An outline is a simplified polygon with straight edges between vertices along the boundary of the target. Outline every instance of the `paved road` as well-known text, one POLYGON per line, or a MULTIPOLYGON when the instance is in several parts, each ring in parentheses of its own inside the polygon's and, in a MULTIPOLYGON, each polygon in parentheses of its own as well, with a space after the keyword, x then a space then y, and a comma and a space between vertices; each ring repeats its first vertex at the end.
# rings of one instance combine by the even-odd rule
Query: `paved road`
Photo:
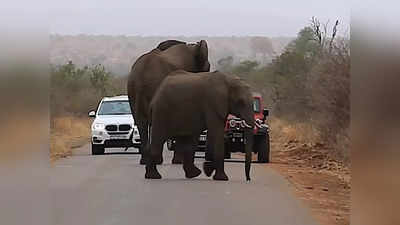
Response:
MULTIPOLYGON (((110 154, 99 156, 92 156, 88 153, 91 148, 87 145, 76 150, 74 156, 57 161, 52 170, 51 185, 53 212, 53 224, 78 225, 112 225, 116 224, 125 225, 130 224, 159 225, 220 225, 224 224, 251 225, 315 225, 307 210, 290 192, 288 182, 282 177, 266 165, 252 164, 252 181, 247 185, 244 180, 244 164, 230 162, 225 164, 226 171, 230 179, 228 182, 214 181, 203 174, 195 179, 189 180, 184 178, 184 173, 180 165, 170 165, 171 153, 164 149, 164 164, 158 167, 163 176, 162 180, 144 180, 144 167, 138 164, 139 154, 110 154)), ((196 157, 196 164, 201 168, 202 159, 196 157)))

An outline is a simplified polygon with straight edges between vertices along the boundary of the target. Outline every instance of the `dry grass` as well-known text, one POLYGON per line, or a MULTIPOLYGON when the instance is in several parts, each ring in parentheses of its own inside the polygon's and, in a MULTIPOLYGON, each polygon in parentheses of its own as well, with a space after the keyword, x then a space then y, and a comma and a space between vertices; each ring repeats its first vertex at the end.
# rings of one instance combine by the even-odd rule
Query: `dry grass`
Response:
POLYGON ((277 118, 271 118, 271 153, 272 162, 269 166, 275 169, 288 179, 294 189, 295 194, 309 206, 313 215, 321 224, 332 225, 348 225, 350 220, 350 206, 351 176, 349 168, 341 161, 332 156, 333 149, 324 142, 318 130, 310 124, 302 123, 293 123, 277 118))
POLYGON ((271 137, 274 141, 284 143, 292 141, 306 143, 315 143, 320 141, 320 136, 318 131, 312 124, 308 123, 303 123, 299 122, 295 123, 291 123, 285 120, 280 119, 272 117, 270 121, 270 127, 272 128, 271 133, 271 137))
POLYGON ((338 149, 335 149, 335 146, 331 146, 323 141, 319 132, 313 125, 305 123, 291 123, 287 121, 276 118, 271 118, 270 124, 272 128, 271 132, 272 148, 273 154, 277 157, 278 163, 281 157, 282 157, 291 162, 299 163, 307 167, 313 168, 317 170, 323 170, 338 177, 348 183, 349 183, 351 178, 349 174, 349 163, 342 158, 337 156, 338 149))
POLYGON ((81 146, 89 140, 90 132, 90 119, 86 118, 70 117, 58 117, 51 120, 51 129, 50 133, 51 138, 50 145, 50 155, 51 161, 57 160, 57 159, 69 156, 72 154, 72 149, 81 146))
POLYGON ((270 124, 272 129, 271 136, 275 143, 279 143, 283 145, 289 145, 293 143, 310 146, 319 146, 318 149, 323 149, 322 153, 328 157, 333 159, 348 166, 350 165, 349 146, 350 141, 348 135, 349 131, 345 130, 337 131, 336 135, 331 136, 336 140, 327 140, 325 134, 323 134, 318 126, 312 123, 298 122, 291 122, 284 120, 276 118, 271 118, 270 124))

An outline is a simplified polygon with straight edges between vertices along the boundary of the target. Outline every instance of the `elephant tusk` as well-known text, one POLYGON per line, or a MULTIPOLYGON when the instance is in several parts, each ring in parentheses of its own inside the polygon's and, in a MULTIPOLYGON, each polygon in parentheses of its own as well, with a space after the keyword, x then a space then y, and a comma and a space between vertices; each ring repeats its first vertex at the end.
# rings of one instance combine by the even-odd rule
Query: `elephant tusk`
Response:
POLYGON ((247 124, 245 120, 242 120, 242 124, 244 127, 251 128, 252 130, 253 127, 247 124))
MULTIPOLYGON (((259 128, 268 128, 268 125, 260 123, 260 121, 255 121, 255 126, 259 128)), ((241 123, 242 127, 244 127, 252 129, 255 127, 248 125, 250 124, 247 124, 245 120, 242 120, 241 123)))
POLYGON ((263 123, 262 120, 258 119, 255 121, 255 123, 256 127, 261 128, 268 128, 268 125, 263 123))
POLYGON ((258 125, 260 124, 256 124, 257 127, 260 128, 268 128, 268 125, 264 124, 258 125))

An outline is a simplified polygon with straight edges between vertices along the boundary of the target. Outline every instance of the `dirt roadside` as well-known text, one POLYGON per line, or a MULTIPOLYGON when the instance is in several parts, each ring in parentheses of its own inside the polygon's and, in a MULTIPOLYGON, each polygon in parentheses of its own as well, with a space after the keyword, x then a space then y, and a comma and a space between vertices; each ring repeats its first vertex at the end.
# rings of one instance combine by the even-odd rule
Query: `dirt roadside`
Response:
POLYGON ((329 156, 328 151, 323 144, 319 143, 315 144, 305 143, 295 140, 283 141, 272 140, 271 149, 272 147, 271 156, 272 162, 268 165, 280 173, 292 184, 293 192, 309 207, 313 217, 322 225, 350 225, 350 198, 351 184, 350 186, 351 177, 349 168, 340 163, 329 156))
POLYGON ((50 142, 50 161, 53 162, 58 159, 67 157, 71 155, 74 148, 77 148, 87 143, 90 139, 90 119, 86 118, 73 117, 69 117, 61 117, 55 118, 51 121, 50 142))

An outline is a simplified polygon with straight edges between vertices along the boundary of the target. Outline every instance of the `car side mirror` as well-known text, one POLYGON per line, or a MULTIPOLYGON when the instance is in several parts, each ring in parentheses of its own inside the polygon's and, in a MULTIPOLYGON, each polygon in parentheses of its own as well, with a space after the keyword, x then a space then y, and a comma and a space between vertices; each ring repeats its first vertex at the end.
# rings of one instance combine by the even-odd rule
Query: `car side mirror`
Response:
POLYGON ((269 115, 269 110, 267 109, 263 109, 263 113, 264 119, 269 115))
POLYGON ((88 114, 88 116, 93 118, 94 117, 96 116, 96 112, 94 111, 90 111, 88 114))

